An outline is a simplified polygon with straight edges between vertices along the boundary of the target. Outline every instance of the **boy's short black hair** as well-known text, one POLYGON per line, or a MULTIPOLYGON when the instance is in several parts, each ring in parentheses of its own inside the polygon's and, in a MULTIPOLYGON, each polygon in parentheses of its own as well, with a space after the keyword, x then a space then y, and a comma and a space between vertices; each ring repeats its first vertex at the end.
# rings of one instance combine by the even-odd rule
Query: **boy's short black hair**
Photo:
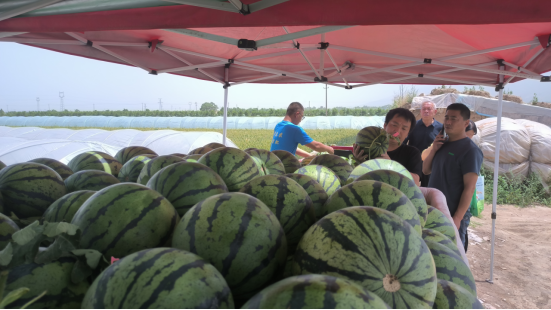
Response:
POLYGON ((297 111, 304 110, 304 108, 301 103, 297 102, 293 102, 288 106, 287 110, 286 115, 290 116, 294 115, 297 111))
POLYGON ((395 116, 402 117, 407 121, 409 121, 411 124, 409 131, 410 132, 412 131, 416 124, 416 119, 413 113, 407 109, 403 108, 394 108, 396 109, 392 109, 386 114, 385 121, 385 125, 389 123, 395 116))
POLYGON ((473 131, 476 136, 477 132, 477 127, 475 123, 471 120, 470 121, 470 122, 468 126, 467 126, 465 131, 467 132, 471 130, 473 131))
POLYGON ((455 111, 459 111, 464 120, 469 120, 470 118, 470 109, 465 105, 461 103, 452 103, 447 107, 446 111, 452 110, 455 111))

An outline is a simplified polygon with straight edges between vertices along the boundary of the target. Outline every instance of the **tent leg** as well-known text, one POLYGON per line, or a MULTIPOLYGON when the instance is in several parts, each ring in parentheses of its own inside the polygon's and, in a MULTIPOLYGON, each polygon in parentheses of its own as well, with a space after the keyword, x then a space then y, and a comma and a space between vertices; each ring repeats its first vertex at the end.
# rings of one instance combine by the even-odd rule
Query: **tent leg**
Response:
MULTIPOLYGON (((492 216, 491 214, 492 222, 491 249, 490 272, 490 278, 486 281, 493 284, 494 259, 495 237, 495 226, 496 218, 497 198, 498 176, 499 169, 500 147, 501 124, 502 112, 503 90, 504 75, 499 75, 499 89, 497 119, 496 144, 494 164, 493 192, 492 211, 492 216)), ((504 66, 500 65, 500 70, 504 70, 504 66)))
POLYGON ((226 64, 224 69, 225 73, 225 81, 226 83, 224 87, 224 99, 223 120, 223 143, 226 147, 227 146, 226 142, 227 138, 227 119, 228 99, 228 91, 229 83, 228 85, 229 77, 229 64, 226 64))

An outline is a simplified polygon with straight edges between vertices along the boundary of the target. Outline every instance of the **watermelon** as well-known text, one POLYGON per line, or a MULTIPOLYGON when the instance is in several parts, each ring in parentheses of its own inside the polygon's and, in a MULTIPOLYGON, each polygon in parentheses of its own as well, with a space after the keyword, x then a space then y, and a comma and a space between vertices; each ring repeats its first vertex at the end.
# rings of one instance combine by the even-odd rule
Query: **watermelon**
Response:
POLYGON ((50 205, 43 215, 43 219, 48 222, 65 222, 70 223, 72 220, 74 215, 86 200, 95 193, 95 191, 87 190, 83 190, 70 193, 60 198, 50 205))
POLYGON ((370 126, 364 128, 359 131, 356 137, 356 144, 359 145, 364 152, 364 155, 368 155, 368 159, 374 159, 378 157, 387 152, 389 145, 389 134, 382 128, 374 126, 370 126))
POLYGON ((47 158, 38 158, 36 159, 30 160, 29 162, 41 164, 47 166, 57 172, 61 177, 64 180, 73 174, 73 171, 66 165, 56 160, 47 158))
POLYGON ((318 274, 334 276, 350 280, 360 285, 365 289, 374 293, 385 301, 391 308, 431 308, 436 294, 437 281, 434 263, 429 249, 420 236, 412 227, 396 215, 388 211, 372 207, 350 207, 327 215, 317 222, 305 233, 298 246, 294 259, 293 274, 318 274))
POLYGON ((361 164, 354 168, 349 177, 347 183, 350 183, 366 173, 377 170, 391 170, 399 173, 405 176, 413 181, 411 174, 404 166, 397 162, 392 160, 384 159, 372 159, 361 164))
POLYGON ((436 268, 437 278, 440 279, 452 282, 462 287, 475 296, 477 296, 475 280, 468 265, 463 261, 462 257, 444 245, 431 241, 425 239, 425 242, 432 254, 436 268))
POLYGON ((301 174, 309 176, 316 180, 319 183, 329 196, 336 192, 341 186, 340 181, 337 175, 330 169, 320 165, 308 165, 299 169, 294 172, 296 174, 301 174))
POLYGON ((20 308, 27 303, 47 290, 47 294, 29 306, 30 308, 41 309, 78 309, 90 285, 87 281, 83 281, 76 284, 72 282, 71 277, 76 260, 73 258, 65 257, 51 262, 42 264, 30 263, 20 265, 10 269, 7 280, 4 295, 5 296, 10 292, 25 287, 31 290, 19 299, 9 305, 10 308, 20 308))
POLYGON ((387 210, 397 215, 409 224, 421 235, 422 231, 419 216, 415 207, 407 197, 399 190, 383 182, 368 180, 357 181, 347 185, 336 191, 327 201, 322 210, 322 216, 341 209, 354 206, 371 206, 387 210))
POLYGON ((252 157, 260 160, 265 168, 265 174, 272 174, 281 175, 285 174, 285 167, 280 159, 276 155, 269 151, 260 149, 255 149, 248 151, 244 151, 252 157))
POLYGON ((224 181, 230 191, 234 192, 240 190, 245 184, 261 174, 254 160, 248 154, 241 150, 234 148, 224 147, 226 148, 218 148, 201 157, 198 162, 207 166, 214 170, 224 181))
POLYGON ((132 158, 127 161, 122 167, 118 175, 119 181, 124 182, 136 182, 142 170, 146 163, 150 161, 150 159, 156 157, 156 155, 149 155, 139 155, 132 158))
POLYGON ((406 195, 416 208, 421 222, 421 226, 424 226, 427 218, 427 209, 428 209, 425 198, 419 187, 412 180, 397 172, 390 170, 377 170, 366 173, 357 179, 355 181, 366 180, 371 180, 383 182, 396 188, 406 195))
POLYGON ((24 218, 42 216, 45 210, 55 201, 67 193, 67 190, 63 181, 57 172, 44 165, 35 163, 21 163, 8 166, 0 171, 0 192, 3 196, 4 202, 3 208, 0 212, 6 215, 11 215, 12 211, 19 219, 24 218))
POLYGON ((80 154, 75 157, 68 163, 68 167, 74 172, 85 170, 98 170, 106 172, 117 176, 119 172, 122 167, 121 163, 111 156, 102 152, 93 151, 80 154))
MULTIPOLYGON (((285 234, 278 220, 266 205, 254 197, 241 193, 227 193, 210 197, 192 207, 182 218, 175 230, 172 242, 172 247, 182 249, 198 255, 216 267, 224 277, 231 289, 233 296, 237 301, 249 298, 264 287, 270 284, 271 280, 283 270, 286 259, 287 245, 285 234)), ((220 148, 213 151, 224 150, 220 148)))
POLYGON ((79 227, 81 231, 80 249, 94 249, 101 252, 107 257, 113 256, 119 258, 144 249, 161 246, 170 241, 171 234, 179 219, 177 212, 168 200, 155 191, 141 185, 133 183, 119 183, 99 191, 90 197, 79 209, 74 216, 71 223, 79 227))
POLYGON ((183 162, 185 160, 179 157, 169 155, 159 156, 152 159, 146 162, 139 175, 135 183, 141 184, 145 186, 152 176, 163 168, 169 165, 179 162, 183 162))
POLYGON ((427 229, 431 229, 439 232, 449 238, 455 243, 456 243, 455 225, 440 211, 432 206, 428 206, 427 213, 427 219, 424 228, 427 229))
POLYGON ((438 279, 438 284, 436 297, 434 303, 434 309, 484 309, 483 305, 482 305, 478 299, 462 287, 452 282, 446 281, 447 280, 438 279))
POLYGON ((426 228, 422 230, 422 237, 424 241, 431 241, 437 243, 438 243, 447 247, 455 253, 460 256, 461 256, 461 254, 458 249, 457 244, 447 237, 441 233, 437 231, 430 229, 426 229, 426 228))
POLYGON ((216 174, 213 170, 199 163, 187 162, 179 162, 168 166, 157 172, 148 182, 146 186, 156 191, 169 200, 174 207, 178 212, 180 216, 184 215, 187 211, 197 203, 211 196, 228 192, 227 187, 221 177, 216 174))
POLYGON ((203 155, 213 150, 212 148, 208 147, 201 147, 192 150, 188 152, 188 155, 203 155))
POLYGON ((68 192, 72 192, 84 190, 97 191, 109 186, 116 184, 120 182, 118 178, 106 172, 97 170, 82 170, 75 173, 68 178, 64 181, 68 192))
POLYGON ((198 154, 194 154, 196 155, 189 155, 182 158, 186 161, 195 162, 196 162, 204 155, 198 154))
POLYGON ((115 156, 115 159, 123 165, 133 158, 140 155, 150 155, 157 156, 157 153, 150 149, 146 147, 138 146, 128 146, 130 147, 121 148, 123 149, 119 150, 115 156))
POLYGON ((112 264, 95 279, 82 302, 82 308, 97 309, 189 309, 206 308, 210 309, 229 308, 234 308, 233 298, 227 283, 217 269, 195 254, 172 248, 155 248, 140 251, 129 255, 112 264))
POLYGON ((330 154, 322 154, 324 155, 319 155, 314 158, 308 165, 321 165, 330 169, 338 176, 341 184, 345 184, 350 174, 354 168, 345 160, 339 156, 330 154))
POLYGON ((16 223, 7 216, 1 213, 0 214, 0 250, 4 249, 7 245, 12 239, 12 234, 20 230, 16 223))
POLYGON ((312 205, 312 201, 302 186, 293 180, 284 176, 270 175, 255 178, 244 186, 240 191, 257 198, 265 204, 276 216, 284 230, 287 241, 289 252, 293 252, 300 239, 306 230, 316 221, 315 212, 312 205))
POLYGON ((323 206, 329 197, 323 188, 316 180, 309 176, 300 174, 291 173, 283 175, 295 181, 305 189, 312 201, 312 205, 317 219, 322 218, 321 212, 323 206))
POLYGON ((203 147, 208 147, 212 149, 227 147, 224 144, 220 143, 213 142, 208 144, 207 144, 203 147))
POLYGON ((4 201, 3 196, 0 190, 0 212, 4 212, 5 208, 4 210, 4 203, 5 205, 4 201))
POLYGON ((7 166, 1 161, 0 162, 0 170, 1 170, 5 167, 7 166))
POLYGON ((285 279, 266 288, 249 300, 241 309, 389 309, 388 305, 378 296, 366 290, 359 285, 347 280, 331 276, 317 274, 296 276, 285 279))
POLYGON ((187 154, 179 153, 171 153, 173 154, 168 154, 172 156, 176 156, 182 158, 183 158, 187 156, 187 154))
POLYGON ((261 159, 260 159, 256 157, 251 157, 254 161, 260 173, 260 176, 263 176, 267 174, 266 168, 264 164, 261 159))
POLYGON ((300 162, 297 158, 296 156, 289 152, 284 150, 276 150, 271 152, 276 155, 282 162, 285 168, 285 172, 288 173, 292 173, 301 168, 302 166, 300 162))

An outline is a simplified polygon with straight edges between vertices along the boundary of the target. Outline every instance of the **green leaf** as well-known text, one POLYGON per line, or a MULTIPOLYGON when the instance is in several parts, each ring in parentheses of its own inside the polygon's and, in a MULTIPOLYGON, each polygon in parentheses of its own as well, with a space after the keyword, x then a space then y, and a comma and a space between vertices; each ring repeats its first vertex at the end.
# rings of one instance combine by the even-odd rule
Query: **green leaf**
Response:
POLYGON ((21 309, 25 309, 29 306, 34 303, 45 295, 46 295, 48 291, 47 290, 45 291, 31 300, 21 307, 21 309))
POLYGON ((12 260, 13 258, 13 249, 11 241, 4 249, 0 251, 0 266, 8 266, 12 260))
POLYGON ((23 245, 26 244, 37 237, 37 235, 39 235, 43 233, 44 227, 40 225, 38 221, 36 221, 24 228, 12 234, 12 241, 19 245, 23 245))
POLYGON ((90 249, 77 249, 70 252, 73 254, 79 256, 85 256, 86 260, 86 264, 92 269, 96 269, 100 261, 103 256, 102 253, 96 250, 90 249))
POLYGON ((71 251, 76 249, 75 245, 63 235, 57 237, 53 244, 49 246, 46 250, 37 254, 34 261, 39 264, 50 262, 59 258, 63 256, 67 256, 71 251))
POLYGON ((74 235, 77 233, 78 227, 78 226, 69 223, 63 222, 59 222, 53 223, 45 222, 44 227, 44 231, 43 233, 48 237, 52 238, 58 236, 62 234, 74 235))
POLYGON ((4 297, 0 303, 0 308, 4 308, 8 305, 12 303, 17 300, 30 291, 30 289, 23 287, 24 288, 19 288, 15 290, 10 292, 4 297))
POLYGON ((8 277, 9 271, 4 271, 0 273, 0 302, 2 299, 4 294, 5 286, 8 277))
POLYGON ((71 281, 76 284, 77 284, 83 281, 91 275, 92 275, 93 271, 88 265, 88 264, 80 260, 77 260, 72 270, 71 277, 71 281))

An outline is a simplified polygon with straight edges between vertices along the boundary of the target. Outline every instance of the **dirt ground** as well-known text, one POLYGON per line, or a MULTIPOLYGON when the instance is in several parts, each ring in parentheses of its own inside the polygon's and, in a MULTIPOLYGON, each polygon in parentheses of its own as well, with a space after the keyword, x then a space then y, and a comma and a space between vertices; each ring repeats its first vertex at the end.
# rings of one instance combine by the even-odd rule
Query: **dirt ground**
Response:
POLYGON ((494 285, 487 282, 490 272, 490 246, 492 222, 491 217, 491 205, 486 204, 481 218, 472 217, 469 229, 469 246, 467 254, 472 271, 477 284, 478 297, 486 308, 491 309, 518 308, 551 308, 551 208, 545 207, 531 207, 521 208, 509 205, 497 205, 494 285))

